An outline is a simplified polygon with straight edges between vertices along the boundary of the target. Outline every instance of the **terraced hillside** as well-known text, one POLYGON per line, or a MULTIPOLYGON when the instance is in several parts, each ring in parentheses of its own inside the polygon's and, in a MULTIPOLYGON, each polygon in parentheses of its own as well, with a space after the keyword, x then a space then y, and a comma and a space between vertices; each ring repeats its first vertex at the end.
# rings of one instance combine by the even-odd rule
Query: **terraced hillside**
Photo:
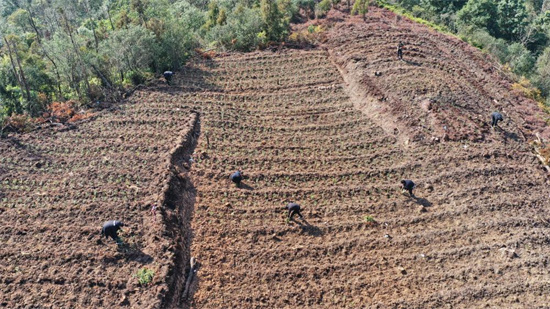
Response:
POLYGON ((198 160, 191 173, 197 196, 192 226, 194 234, 192 253, 200 263, 192 308, 275 308, 298 307, 355 308, 375 307, 429 308, 450 306, 464 308, 490 307, 525 308, 547 303, 550 278, 546 265, 548 258, 548 195, 547 176, 525 142, 503 137, 507 133, 489 131, 486 141, 451 140, 439 143, 402 143, 399 134, 388 134, 365 113, 360 112, 346 93, 343 80, 326 51, 288 51, 279 53, 260 53, 230 56, 199 64, 182 75, 181 87, 196 90, 183 96, 181 107, 192 100, 202 114, 202 134, 195 152, 198 160), (285 223, 283 205, 294 200, 304 206, 306 222, 285 223), (416 200, 400 193, 398 183, 403 178, 413 178, 419 185, 416 200), (235 169, 242 169, 247 177, 244 189, 237 189, 227 178, 235 169), (202 84, 188 72, 205 72, 202 84))
POLYGON ((340 66, 350 84, 350 93, 355 96, 367 95, 358 106, 373 117, 378 116, 377 123, 390 131, 397 128, 411 140, 426 141, 434 137, 442 139, 481 141, 492 136, 489 124, 490 113, 497 110, 503 113, 511 125, 506 126, 507 137, 539 134, 550 138, 550 129, 546 124, 550 117, 542 112, 532 100, 527 100, 519 91, 512 91, 513 81, 502 67, 480 51, 457 38, 442 34, 385 10, 373 7, 366 22, 358 19, 350 19, 338 11, 332 11, 333 17, 346 20, 335 24, 329 33, 327 45, 336 64, 340 66), (397 45, 403 43, 403 60, 397 60, 397 45))
POLYGON ((548 201, 550 190, 548 175, 531 152, 527 140, 535 133, 548 134, 535 103, 509 91, 511 80, 481 54, 458 40, 441 35, 373 7, 367 23, 334 15, 329 21, 340 19, 329 32, 326 44, 319 49, 222 55, 211 60, 196 60, 176 75, 173 86, 158 85, 138 91, 124 104, 75 127, 51 128, 0 140, 0 219, 2 223, 0 261, 0 306, 8 308, 477 308, 539 308, 550 304, 548 263, 550 215, 548 201), (100 239, 99 229, 103 221, 118 218, 128 224, 122 235, 127 244, 118 250, 114 242, 100 239), (283 206, 290 201, 301 203, 306 220, 286 222, 283 206), (187 300, 182 295, 191 254, 200 264, 187 300), (488 128, 486 115, 495 108, 502 109, 507 119, 499 131, 488 128), (399 181, 408 177, 417 183, 416 199, 400 192, 399 181), (156 272, 151 284, 139 286, 135 273, 144 266, 156 272), (227 177, 238 168, 246 175, 243 188, 236 188, 227 177), (405 41, 404 62, 394 57, 397 40, 405 41), (155 222, 149 210, 154 202, 160 206, 155 222))
POLYGON ((50 128, 27 134, 16 135, 0 141, 0 238, 2 246, 0 253, 0 308, 116 308, 126 306, 134 308, 160 308, 179 301, 177 277, 170 274, 184 271, 174 266, 176 259, 189 259, 189 246, 185 249, 186 230, 182 231, 179 223, 186 213, 168 208, 172 202, 164 197, 162 190, 172 182, 170 168, 174 164, 170 154, 182 155, 181 147, 191 148, 193 139, 198 131, 196 115, 187 110, 175 110, 165 105, 155 105, 153 99, 149 99, 150 105, 135 101, 112 111, 102 113, 94 120, 71 127, 50 128), (126 225, 121 233, 125 245, 119 248, 112 239, 101 239, 100 232, 103 222, 113 219, 122 220, 126 225), (151 286, 139 286, 136 272, 145 267, 155 272, 151 286), (150 213, 151 204, 162 200, 166 207, 160 209, 155 220, 150 213))

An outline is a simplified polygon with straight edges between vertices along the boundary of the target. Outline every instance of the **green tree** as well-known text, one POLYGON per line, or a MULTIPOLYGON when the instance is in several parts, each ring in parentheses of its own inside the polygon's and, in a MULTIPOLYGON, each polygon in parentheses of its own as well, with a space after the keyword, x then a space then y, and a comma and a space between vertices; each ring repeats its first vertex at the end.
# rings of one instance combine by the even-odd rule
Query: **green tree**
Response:
POLYGON ((497 20, 498 14, 497 7, 493 0, 469 0, 465 6, 461 10, 457 12, 457 16, 460 26, 465 27, 470 26, 481 29, 486 29, 490 34, 494 36, 498 34, 498 27, 497 20))
POLYGON ((353 15, 361 14, 364 21, 365 19, 366 21, 366 15, 368 11, 368 8, 370 0, 355 0, 351 13, 353 15))
POLYGON ((208 8, 208 13, 206 23, 204 26, 207 31, 216 25, 217 25, 218 16, 220 11, 217 1, 214 0, 209 3, 208 8))
POLYGON ((500 36, 510 41, 517 40, 519 39, 522 32, 527 25, 527 17, 528 17, 524 1, 522 0, 499 0, 497 5, 498 11, 498 24, 499 28, 500 36))
POLYGON ((263 19, 259 13, 258 9, 249 8, 242 5, 237 5, 237 7, 230 13, 228 15, 227 23, 223 25, 218 25, 210 30, 206 35, 207 40, 216 46, 226 49, 244 51, 249 51, 254 49, 262 42, 262 38, 257 34, 263 33, 264 25, 263 19))
POLYGON ((315 10, 315 0, 293 0, 294 4, 294 5, 297 9, 297 11, 302 10, 304 11, 304 15, 308 18, 312 18, 315 10))
POLYGON ((453 13, 459 10, 466 4, 468 0, 420 0, 421 5, 435 14, 453 13))
POLYGON ((550 97, 550 47, 547 47, 540 55, 537 60, 536 65, 536 72, 535 83, 541 90, 544 95, 550 97))
POLYGON ((272 41, 279 41, 284 38, 283 29, 281 25, 281 20, 283 16, 280 11, 277 1, 271 0, 262 0, 260 5, 261 13, 262 18, 264 23, 264 30, 268 39, 272 41))
POLYGON ((317 18, 321 18, 325 17, 329 10, 331 9, 332 5, 332 0, 323 0, 317 4, 315 8, 315 14, 317 18))
POLYGON ((535 62, 535 59, 527 48, 520 43, 512 43, 508 48, 508 57, 507 61, 509 64, 513 72, 518 75, 523 76, 529 77, 532 73, 535 62))

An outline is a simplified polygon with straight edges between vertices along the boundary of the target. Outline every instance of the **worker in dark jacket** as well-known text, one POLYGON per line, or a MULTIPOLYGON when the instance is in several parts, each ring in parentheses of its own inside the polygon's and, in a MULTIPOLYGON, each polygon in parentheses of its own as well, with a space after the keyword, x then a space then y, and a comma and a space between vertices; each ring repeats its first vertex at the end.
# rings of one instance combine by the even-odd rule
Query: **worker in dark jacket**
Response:
POLYGON ((411 180, 402 180, 401 183, 403 187, 402 188, 403 190, 407 190, 409 193, 411 197, 415 198, 415 196, 412 191, 415 187, 415 183, 411 180))
POLYGON ((497 112, 494 112, 491 114, 492 122, 491 126, 494 128, 496 126, 498 126, 498 121, 503 121, 503 117, 501 113, 497 112))
POLYGON ((402 47, 403 49, 403 43, 401 42, 399 42, 397 50, 398 59, 401 60, 403 59, 403 52, 402 47))
POLYGON ((300 206, 296 203, 290 203, 284 207, 288 210, 288 220, 292 220, 292 219, 295 213, 296 214, 303 220, 304 219, 300 212, 300 206))
POLYGON ((122 244, 122 240, 119 238, 117 233, 119 229, 124 226, 123 222, 116 220, 112 220, 104 223, 103 225, 101 234, 105 236, 105 238, 111 237, 112 239, 116 241, 117 244, 122 244))
POLYGON ((167 81, 168 85, 172 84, 171 83, 172 77, 174 73, 171 71, 165 71, 163 74, 166 81, 167 81))
POLYGON ((243 178, 242 174, 240 170, 237 171, 230 175, 230 180, 236 184, 236 186, 240 188, 241 186, 241 182, 243 178))

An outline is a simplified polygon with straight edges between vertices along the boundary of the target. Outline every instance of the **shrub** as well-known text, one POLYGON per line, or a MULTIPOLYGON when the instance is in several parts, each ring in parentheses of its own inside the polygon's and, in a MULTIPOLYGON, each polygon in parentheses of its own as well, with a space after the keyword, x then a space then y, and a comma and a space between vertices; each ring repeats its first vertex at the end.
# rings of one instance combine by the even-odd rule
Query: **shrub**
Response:
POLYGON ((15 114, 10 117, 7 117, 4 121, 4 126, 2 127, 2 131, 4 127, 8 127, 17 132, 28 132, 32 131, 35 127, 35 126, 32 120, 28 115, 23 115, 25 114, 19 115, 15 114))
POLYGON ((49 108, 50 112, 50 116, 56 120, 54 121, 58 121, 64 123, 68 121, 70 119, 76 114, 74 109, 75 105, 76 105, 74 101, 68 101, 66 102, 53 102, 50 106, 49 108))
POLYGON ((320 25, 310 25, 307 29, 303 29, 303 30, 292 33, 289 37, 288 41, 300 45, 315 45, 324 40, 325 33, 325 29, 320 25))
POLYGON ((526 78, 521 76, 520 80, 512 85, 512 90, 513 90, 522 94, 528 98, 532 99, 540 103, 541 105, 543 102, 543 98, 540 90, 533 86, 530 81, 526 78))
POLYGON ((535 59, 532 55, 531 52, 520 43, 514 43, 508 47, 508 57, 507 62, 509 63, 512 70, 515 74, 522 76, 529 76, 533 69, 535 63, 535 59))

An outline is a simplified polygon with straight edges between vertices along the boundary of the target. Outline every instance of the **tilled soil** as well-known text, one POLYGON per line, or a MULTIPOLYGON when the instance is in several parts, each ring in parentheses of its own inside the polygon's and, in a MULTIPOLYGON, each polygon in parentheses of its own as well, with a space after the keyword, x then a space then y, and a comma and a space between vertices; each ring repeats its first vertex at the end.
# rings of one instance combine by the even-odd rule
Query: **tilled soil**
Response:
POLYGON ((49 128, 28 134, 15 135, 0 141, 0 217, 2 228, 0 235, 2 246, 0 253, 0 308, 159 308, 162 304, 172 302, 170 290, 175 283, 172 273, 178 252, 174 241, 180 233, 173 226, 171 209, 160 207, 155 220, 150 211, 152 204, 163 199, 162 190, 169 177, 170 150, 195 127, 196 115, 189 115, 189 109, 164 113, 148 111, 146 102, 134 99, 113 111, 101 113, 96 119, 70 127, 49 128), (119 249, 113 240, 101 238, 100 233, 103 222, 114 219, 123 221, 126 225, 120 235, 126 244, 119 249), (145 267, 155 272, 153 280, 149 285, 139 285, 136 273, 145 267))
POLYGON ((532 152, 527 140, 535 133, 545 134, 542 115, 533 102, 509 91, 511 80, 479 52, 456 39, 449 38, 402 19, 398 21, 392 13, 372 8, 367 22, 344 18, 329 30, 326 44, 320 49, 223 55, 210 60, 195 61, 175 76, 174 85, 136 91, 129 103, 69 130, 48 129, 0 141, 0 217, 3 226, 0 265, 0 305, 9 308, 157 308, 165 307, 222 308, 534 308, 549 304, 550 275, 548 271, 549 177, 532 152), (129 225, 122 234, 128 245, 122 249, 98 236, 102 221, 119 218, 129 225), (200 263, 188 299, 177 305, 190 253, 200 263), (302 205, 305 219, 286 222, 284 204, 293 201, 302 205), (500 130, 489 129, 487 117, 493 109, 501 109, 507 119, 500 130), (133 275, 144 266, 155 271, 153 284, 140 286, 133 275), (399 190, 400 179, 413 179, 418 185, 413 199, 399 190), (244 187, 236 188, 227 177, 238 168, 245 174, 244 187), (405 41, 404 62, 396 59, 397 40, 405 41), (157 223, 151 218, 150 204, 160 203, 157 223), (201 133, 196 146, 181 139, 201 133), (190 228, 187 219, 194 211, 190 228))
MULTIPOLYGON (((183 101, 194 100, 203 117, 203 134, 195 151, 203 157, 190 173, 198 195, 192 227, 195 234, 191 252, 201 264, 194 288, 193 308, 435 308, 442 307, 465 308, 520 308, 541 306, 548 303, 549 274, 546 265, 548 258, 548 177, 524 140, 526 133, 520 113, 511 107, 506 109, 508 121, 494 132, 486 122, 493 106, 483 106, 492 99, 477 89, 486 88, 495 94, 509 92, 506 88, 491 81, 439 78, 426 71, 410 74, 402 68, 408 65, 393 59, 393 42, 378 38, 363 47, 347 48, 349 30, 375 36, 377 32, 365 30, 353 20, 347 25, 336 25, 329 34, 328 51, 292 51, 228 56, 197 64, 193 70, 208 72, 207 85, 202 88, 194 82, 198 78, 185 74, 180 80, 182 88, 200 87, 183 101), (330 54, 338 65, 346 66, 346 55, 355 53, 367 56, 362 69, 380 61, 392 62, 375 85, 387 99, 378 102, 392 104, 397 97, 411 119, 434 119, 431 125, 407 130, 398 111, 389 108, 373 115, 358 99, 373 96, 371 81, 360 79, 364 94, 351 93, 350 87, 361 71, 360 66, 345 70, 347 85, 331 61, 330 54), (442 106, 416 116, 420 107, 413 105, 425 97, 407 101, 404 86, 416 91, 417 74, 423 75, 425 87, 432 86, 441 97, 466 101, 475 96, 485 100, 469 106, 455 106, 452 112, 442 106), (283 205, 292 201, 302 204, 306 221, 285 222, 283 205), (415 200, 399 190, 400 179, 413 179, 418 185, 415 200), (227 178, 237 168, 247 176, 241 189, 235 187, 227 178), (438 135, 435 124, 455 114, 452 122, 447 122, 448 136, 438 135), (391 51, 371 58, 369 46, 380 49, 386 43, 391 51), (390 86, 391 80, 400 80, 399 85, 390 86), (457 87, 445 90, 445 84, 457 87)), ((477 52, 457 43, 461 56, 469 53, 488 64, 477 52)), ((437 44, 427 39, 424 49, 437 54, 437 44)), ((524 100, 521 106, 536 113, 534 102, 524 100)), ((438 64, 445 73, 454 71, 445 67, 449 61, 438 64)), ((408 52, 404 52, 409 61, 421 62, 408 52)), ((426 88, 426 98, 436 91, 426 88)))

